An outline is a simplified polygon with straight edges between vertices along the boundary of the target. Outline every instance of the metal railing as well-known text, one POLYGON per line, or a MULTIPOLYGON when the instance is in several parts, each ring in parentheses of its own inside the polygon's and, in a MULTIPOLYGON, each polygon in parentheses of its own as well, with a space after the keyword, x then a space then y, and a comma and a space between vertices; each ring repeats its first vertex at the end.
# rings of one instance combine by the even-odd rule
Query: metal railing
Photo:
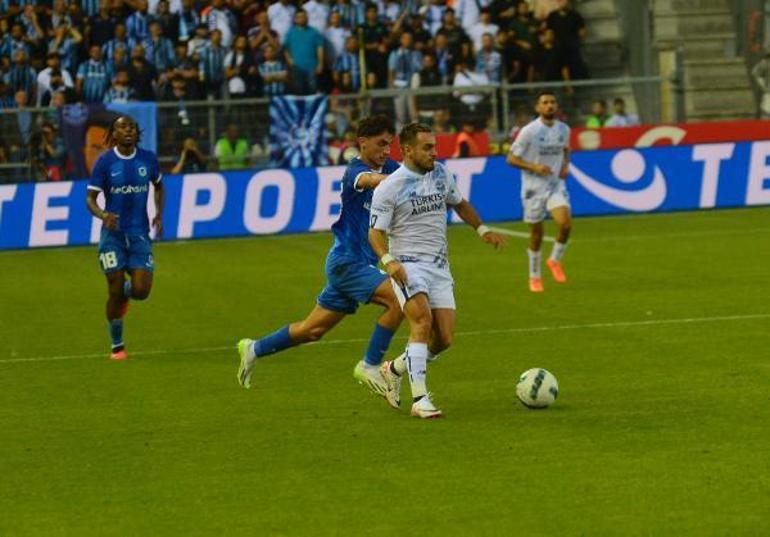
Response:
MULTIPOLYGON (((626 98, 629 112, 636 113, 644 123, 657 123, 663 121, 684 121, 681 86, 682 72, 675 68, 669 76, 650 76, 556 82, 538 82, 519 84, 499 84, 458 88, 451 86, 424 87, 415 89, 375 89, 356 94, 331 95, 327 125, 328 138, 342 142, 360 116, 379 112, 391 115, 399 125, 416 119, 429 123, 439 132, 453 132, 461 129, 465 122, 487 130, 493 139, 507 139, 513 127, 531 119, 533 101, 536 91, 547 88, 556 91, 568 123, 582 125, 592 101, 598 98, 607 99, 620 95, 626 98)), ((257 167, 269 164, 269 98, 257 99, 159 102, 157 114, 157 152, 162 165, 167 171, 178 161, 184 139, 193 137, 203 154, 210 156, 211 169, 215 169, 214 146, 229 124, 235 123, 251 147, 249 167, 257 167)), ((6 163, 0 163, 0 183, 43 180, 44 172, 41 167, 30 164, 30 142, 44 122, 59 122, 59 111, 53 108, 0 110, 0 145, 5 149, 6 163)))

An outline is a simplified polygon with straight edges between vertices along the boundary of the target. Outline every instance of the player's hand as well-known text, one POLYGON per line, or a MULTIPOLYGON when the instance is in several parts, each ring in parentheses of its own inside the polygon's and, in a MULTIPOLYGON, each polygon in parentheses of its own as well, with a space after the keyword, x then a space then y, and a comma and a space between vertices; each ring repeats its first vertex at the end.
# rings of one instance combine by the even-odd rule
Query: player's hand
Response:
POLYGON ((114 213, 105 212, 103 215, 102 220, 105 226, 108 230, 113 230, 113 231, 118 229, 118 225, 119 215, 114 213))
POLYGON ((389 276, 395 280, 398 284, 402 286, 406 286, 407 282, 407 275, 405 269, 401 263, 397 261, 392 261, 385 266, 385 269, 389 276))
POLYGON ((533 172, 538 175, 545 176, 550 175, 553 173, 550 167, 547 166, 542 164, 534 164, 533 168, 533 172))
POLYGON ((560 171, 559 176, 561 179, 566 180, 569 174, 569 169, 567 166, 560 171))
POLYGON ((163 230, 162 220, 160 216, 156 215, 153 219, 152 226, 155 230, 155 239, 157 240, 162 238, 163 230))
POLYGON ((489 231, 481 237, 484 243, 494 245, 495 249, 499 249, 507 244, 507 239, 503 235, 493 231, 489 231))

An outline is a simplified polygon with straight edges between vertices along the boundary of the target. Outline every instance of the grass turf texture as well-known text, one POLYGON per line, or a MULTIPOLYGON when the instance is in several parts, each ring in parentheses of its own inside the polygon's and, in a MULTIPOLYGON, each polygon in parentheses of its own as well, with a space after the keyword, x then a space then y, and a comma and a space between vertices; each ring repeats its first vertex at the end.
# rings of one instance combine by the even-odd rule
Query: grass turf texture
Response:
MULTIPOLYGON (((259 336, 307 313, 323 283, 322 263, 331 238, 325 234, 155 245, 158 272, 149 302, 133 303, 125 324, 130 361, 108 362, 108 338, 102 313, 106 290, 93 248, 1 253, 0 405, 0 535, 761 535, 770 524, 770 429, 770 316, 666 323, 670 320, 767 314, 770 211, 752 210, 578 219, 565 263, 571 282, 562 288, 545 275, 546 293, 537 296, 526 291, 525 240, 511 237, 508 250, 496 253, 467 228, 453 227, 449 234, 459 311, 455 346, 430 367, 429 384, 446 418, 427 422, 408 417, 408 387, 403 391, 405 409, 398 413, 354 383, 350 372, 363 350, 379 309, 366 306, 318 343, 264 359, 257 364, 251 392, 237 386, 235 342, 242 336, 259 336), (528 411, 515 400, 515 382, 522 370, 546 366, 559 378, 561 394, 555 406, 545 411, 528 411), (630 323, 622 325, 585 327, 597 323, 630 323)), ((403 326, 389 356, 403 346, 406 330, 403 326)))

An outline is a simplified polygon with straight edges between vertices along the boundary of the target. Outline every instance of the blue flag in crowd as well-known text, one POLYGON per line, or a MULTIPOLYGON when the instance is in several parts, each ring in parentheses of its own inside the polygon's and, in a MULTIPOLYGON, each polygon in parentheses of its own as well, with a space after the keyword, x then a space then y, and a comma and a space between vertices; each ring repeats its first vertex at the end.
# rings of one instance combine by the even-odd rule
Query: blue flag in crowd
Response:
POLYGON ((270 100, 270 136, 271 162, 273 166, 294 168, 318 166, 327 164, 327 146, 325 136, 324 120, 328 110, 328 96, 299 97, 291 96, 277 96, 270 100))

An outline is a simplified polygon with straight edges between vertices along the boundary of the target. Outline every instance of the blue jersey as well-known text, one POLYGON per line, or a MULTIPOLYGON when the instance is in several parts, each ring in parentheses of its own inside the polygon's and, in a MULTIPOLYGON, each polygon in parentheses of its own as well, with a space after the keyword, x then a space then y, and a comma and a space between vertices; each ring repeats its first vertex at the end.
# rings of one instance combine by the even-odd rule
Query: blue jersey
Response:
POLYGON ((338 256, 352 258, 374 265, 378 263, 378 258, 372 250, 368 240, 370 206, 373 193, 372 189, 360 190, 356 188, 356 181, 359 175, 366 173, 377 173, 390 174, 399 168, 399 164, 391 159, 387 159, 382 170, 373 170, 359 158, 354 158, 348 166, 343 176, 342 183, 342 207, 339 219, 331 227, 336 239, 330 253, 338 256))
POLYGON ((131 157, 123 157, 115 148, 102 154, 95 163, 88 189, 104 193, 106 202, 104 210, 119 215, 118 224, 120 231, 133 235, 149 234, 149 222, 147 212, 147 206, 150 180, 156 185, 162 180, 157 156, 150 151, 138 148, 131 157))

